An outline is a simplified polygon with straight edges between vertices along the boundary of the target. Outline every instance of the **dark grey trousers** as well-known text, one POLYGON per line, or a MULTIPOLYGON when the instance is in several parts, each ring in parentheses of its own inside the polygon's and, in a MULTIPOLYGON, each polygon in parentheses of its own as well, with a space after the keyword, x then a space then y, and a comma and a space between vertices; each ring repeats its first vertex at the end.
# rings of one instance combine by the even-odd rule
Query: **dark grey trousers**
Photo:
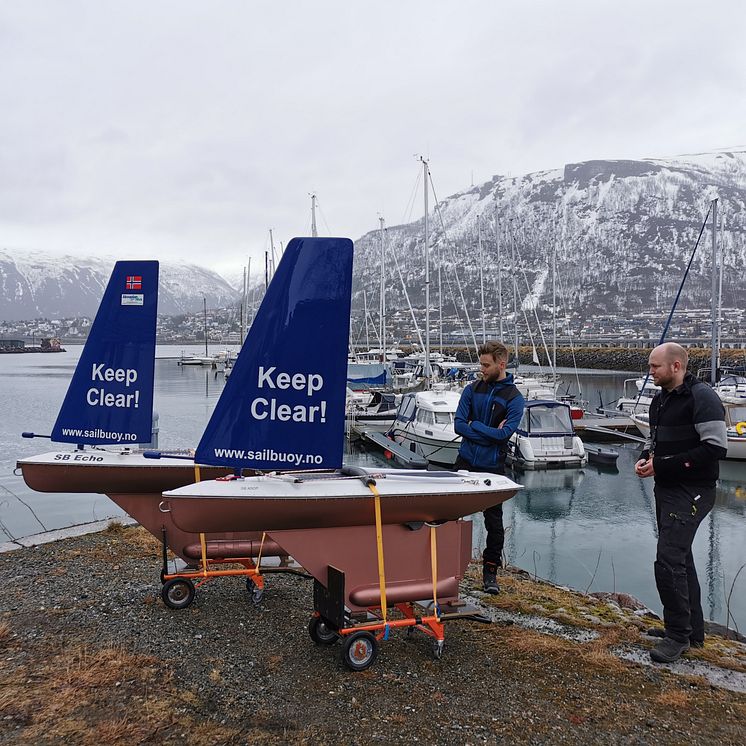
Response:
POLYGON ((679 642, 704 640, 704 621, 701 603, 701 594, 691 548, 700 523, 713 507, 715 498, 715 487, 672 486, 656 484, 654 489, 657 521, 659 532, 656 559, 654 565, 656 584, 663 607, 664 624, 667 636, 679 642))
MULTIPOLYGON (((486 544, 483 554, 483 562, 501 566, 504 543, 503 504, 498 504, 487 509, 483 512, 486 531, 486 544)), ((454 466, 455 471, 461 469, 480 471, 484 471, 501 475, 505 473, 504 468, 500 467, 492 469, 476 468, 460 455, 459 455, 454 466)))

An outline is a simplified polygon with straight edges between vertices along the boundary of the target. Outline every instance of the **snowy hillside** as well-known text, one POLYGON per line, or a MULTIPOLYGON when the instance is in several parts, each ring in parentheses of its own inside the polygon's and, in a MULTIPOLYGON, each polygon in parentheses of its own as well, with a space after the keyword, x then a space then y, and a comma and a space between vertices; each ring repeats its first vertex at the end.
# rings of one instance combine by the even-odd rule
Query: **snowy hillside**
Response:
MULTIPOLYGON (((115 262, 113 258, 103 257, 53 256, 38 252, 21 252, 0 249, 0 319, 9 321, 41 317, 55 318, 85 315, 91 317, 95 314, 115 262)), ((202 308, 202 300, 205 296, 209 307, 222 307, 235 302, 239 294, 216 273, 195 265, 160 262, 159 313, 169 315, 197 311, 202 308)))
MULTIPOLYGON (((569 310, 579 316, 610 314, 630 319, 643 310, 669 309, 713 197, 719 197, 725 268, 723 286, 724 306, 744 306, 743 270, 746 265, 746 151, 699 154, 664 160, 597 161, 569 164, 561 169, 513 177, 494 176, 490 181, 442 200, 429 216, 431 252, 431 299, 437 304, 437 265, 441 256, 444 316, 453 312, 452 297, 460 297, 455 280, 457 274, 473 319, 480 304, 478 257, 478 219, 481 225, 488 313, 494 319, 497 307, 497 264, 500 257, 504 306, 512 309, 511 247, 517 251, 517 292, 523 302, 534 294, 546 308, 552 299, 551 258, 556 249, 559 290, 569 310)), ((423 219, 410 224, 390 227, 386 230, 388 308, 407 309, 393 257, 397 258, 413 304, 423 306, 423 219)), ((356 242, 354 308, 362 309, 364 288, 368 309, 377 309, 380 259, 379 231, 371 231, 356 242)), ((683 296, 681 307, 709 307, 711 294, 711 232, 704 232, 683 296)))

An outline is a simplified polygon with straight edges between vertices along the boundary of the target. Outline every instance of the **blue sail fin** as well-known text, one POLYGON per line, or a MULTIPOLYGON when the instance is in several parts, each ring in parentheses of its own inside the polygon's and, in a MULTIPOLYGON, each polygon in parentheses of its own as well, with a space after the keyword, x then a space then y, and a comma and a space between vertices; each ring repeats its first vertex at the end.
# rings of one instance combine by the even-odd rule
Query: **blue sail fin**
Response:
POLYGON ((58 416, 51 435, 52 441, 82 444, 113 444, 128 445, 151 442, 159 264, 156 260, 137 261, 120 261, 116 263, 58 416))
POLYGON ((201 463, 262 470, 283 470, 335 468, 341 465, 343 456, 347 357, 349 333, 353 253, 353 242, 345 238, 294 238, 288 244, 196 452, 196 462, 201 463))

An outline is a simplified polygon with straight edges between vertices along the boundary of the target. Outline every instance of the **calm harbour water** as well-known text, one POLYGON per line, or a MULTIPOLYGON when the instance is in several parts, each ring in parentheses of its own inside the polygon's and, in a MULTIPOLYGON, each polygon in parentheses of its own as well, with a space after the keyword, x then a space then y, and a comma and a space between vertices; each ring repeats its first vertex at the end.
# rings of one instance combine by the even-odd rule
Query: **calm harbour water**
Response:
MULTIPOLYGON (((620 452, 617 471, 590 466, 581 469, 517 474, 516 478, 525 488, 505 506, 507 560, 541 577, 583 590, 623 591, 635 595, 654 610, 660 611, 652 570, 655 548, 653 481, 635 478, 632 468, 640 446, 632 444, 612 446, 620 452)), ((74 347, 62 354, 0 355, 0 402, 3 415, 0 430, 0 541, 93 520, 123 515, 105 496, 32 493, 14 472, 16 458, 52 450, 49 441, 21 439, 22 430, 50 433, 81 349, 74 347)), ((746 562, 746 464, 722 463, 716 508, 702 523, 693 549, 703 591, 703 604, 706 617, 725 624, 727 599, 736 574, 746 562)), ((175 358, 183 351, 201 352, 197 347, 160 347, 156 364, 155 407, 160 416, 160 444, 164 447, 195 447, 222 390, 225 379, 211 370, 177 366, 175 358)), ((583 397, 596 406, 600 400, 610 402, 620 394, 625 374, 586 371, 579 375, 583 397)), ((742 631, 746 626, 746 569, 738 576, 730 598, 730 612, 742 631)), ((381 456, 352 449, 346 458, 349 462, 378 465, 385 463, 381 456)), ((474 518, 474 550, 477 554, 485 538, 480 515, 474 518)), ((574 372, 560 374, 571 392, 578 390, 574 372)))

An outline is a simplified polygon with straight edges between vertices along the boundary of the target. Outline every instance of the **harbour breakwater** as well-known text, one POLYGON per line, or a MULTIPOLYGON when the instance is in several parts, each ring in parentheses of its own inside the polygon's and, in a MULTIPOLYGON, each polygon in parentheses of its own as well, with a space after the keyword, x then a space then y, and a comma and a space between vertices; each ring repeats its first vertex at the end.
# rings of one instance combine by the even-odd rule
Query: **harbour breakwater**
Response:
MULTIPOLYGON (((581 347, 573 349, 565 347, 557 348, 556 359, 557 366, 582 369, 622 371, 646 373, 648 366, 648 357, 653 346, 646 348, 581 347)), ((689 348, 690 357, 689 370, 695 374, 701 369, 710 367, 710 350, 706 348, 689 348)), ((720 365, 724 367, 746 367, 746 353, 742 350, 722 349, 720 353, 720 365)), ((458 360, 466 362, 474 358, 473 351, 462 347, 458 348, 443 349, 445 354, 455 354, 458 360)), ((533 347, 521 346, 519 350, 519 362, 523 365, 535 365, 533 347)), ((545 355, 538 355, 543 366, 549 365, 545 355)))

